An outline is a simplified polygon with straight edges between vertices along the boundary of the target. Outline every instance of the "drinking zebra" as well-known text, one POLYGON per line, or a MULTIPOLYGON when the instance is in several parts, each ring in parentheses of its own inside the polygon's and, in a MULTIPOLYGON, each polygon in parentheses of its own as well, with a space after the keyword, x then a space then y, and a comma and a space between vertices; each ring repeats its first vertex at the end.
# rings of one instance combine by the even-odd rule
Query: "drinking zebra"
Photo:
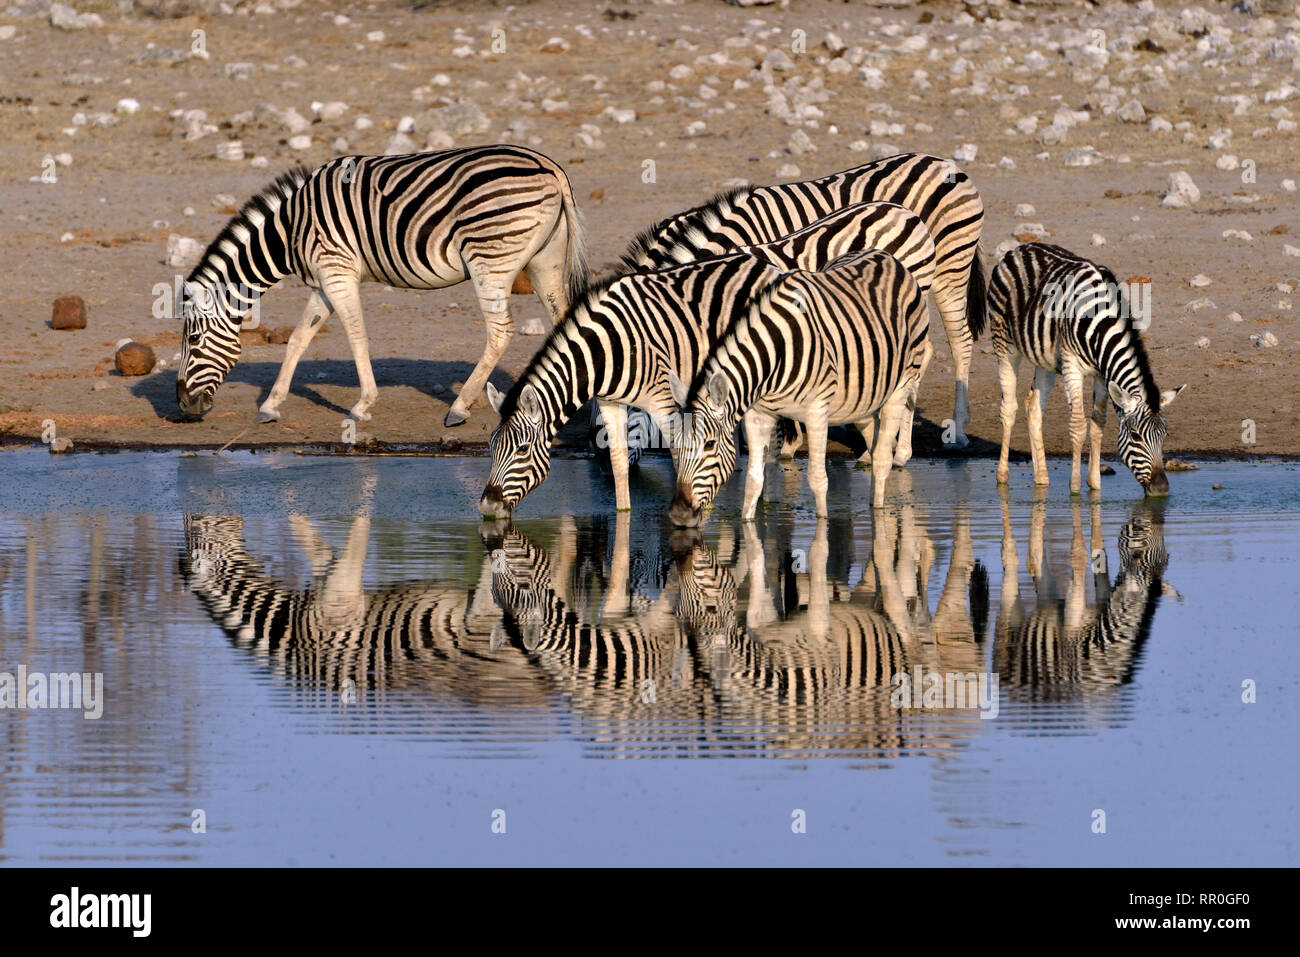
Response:
POLYGON ((931 292, 942 319, 953 358, 956 383, 952 447, 966 447, 965 428, 969 420, 968 379, 974 341, 983 331, 985 283, 977 252, 983 221, 983 203, 970 178, 948 160, 927 154, 902 153, 813 180, 762 187, 744 187, 723 193, 708 202, 669 217, 639 234, 622 259, 628 269, 658 269, 682 261, 689 252, 696 258, 721 254, 740 246, 770 242, 802 228, 848 204, 879 200, 904 206, 920 216, 932 235, 936 250, 936 272, 931 292))
POLYGON ((359 284, 370 280, 399 288, 434 289, 472 280, 488 327, 486 348, 444 420, 447 426, 461 425, 514 333, 508 305, 512 282, 522 269, 556 322, 586 282, 584 235, 566 175, 558 165, 538 152, 515 146, 483 146, 395 156, 339 156, 312 173, 300 167, 283 175, 246 203, 208 248, 184 285, 182 359, 177 378, 177 400, 184 417, 200 417, 211 408, 215 392, 240 356, 239 324, 264 292, 286 276, 296 275, 312 289, 302 318, 292 334, 280 372, 256 419, 259 423, 278 420, 296 365, 327 315, 337 314, 346 330, 361 384, 361 397, 348 414, 358 421, 368 420, 377 395, 360 303, 359 284))
POLYGON ((569 310, 506 397, 489 385, 486 394, 503 419, 490 438, 492 466, 479 508, 486 516, 506 517, 550 472, 550 444, 561 425, 591 398, 598 400, 609 444, 618 510, 631 509, 627 480, 626 406, 644 409, 664 436, 670 435, 677 408, 669 382, 670 371, 685 381, 694 377, 711 346, 757 292, 793 268, 821 268, 825 251, 885 244, 913 274, 912 286, 933 284, 934 246, 922 219, 901 206, 871 203, 846 208, 778 242, 753 246, 743 251, 653 272, 618 275, 595 285, 569 310))
POLYGON ((827 428, 831 424, 856 423, 866 428, 871 417, 878 419, 872 460, 874 506, 882 506, 898 426, 932 356, 924 294, 905 267, 886 252, 873 251, 846 256, 821 272, 793 271, 764 290, 712 348, 689 390, 679 378, 673 379, 674 396, 684 409, 676 490, 668 516, 675 525, 699 525, 703 511, 734 468, 736 457, 735 426, 743 417, 750 456, 741 518, 752 521, 763 485, 764 453, 778 415, 804 422, 808 426, 809 448, 808 478, 819 517, 827 516, 825 459, 827 428))
POLYGON ((1090 443, 1089 488, 1100 489, 1100 450, 1107 394, 1117 410, 1118 452, 1147 495, 1165 495, 1169 489, 1161 451, 1168 427, 1162 411, 1187 387, 1161 392, 1156 385, 1138 327, 1130 310, 1128 298, 1110 270, 1053 244, 1027 243, 1010 250, 996 266, 989 281, 988 308, 1002 392, 1001 411, 1003 433, 996 481, 1007 483, 1009 446, 1017 411, 1017 370, 1022 355, 1035 365, 1035 379, 1026 402, 1035 485, 1049 484, 1042 432, 1043 408, 1058 374, 1063 376, 1069 408, 1072 450, 1071 493, 1080 492, 1081 451, 1086 431, 1090 443), (1084 381, 1093 376, 1092 411, 1084 412, 1084 381))

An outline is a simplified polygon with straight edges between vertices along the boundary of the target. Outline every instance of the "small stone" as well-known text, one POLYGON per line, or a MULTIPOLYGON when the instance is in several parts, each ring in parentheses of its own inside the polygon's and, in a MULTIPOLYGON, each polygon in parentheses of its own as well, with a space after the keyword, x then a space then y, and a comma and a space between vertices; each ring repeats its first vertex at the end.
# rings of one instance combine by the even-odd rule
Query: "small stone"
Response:
POLYGON ((1203 288, 1211 285, 1212 281, 1209 277, 1203 274, 1198 274, 1189 280, 1189 285, 1193 288, 1203 288))
POLYGON ((1093 233, 1091 239, 1091 245, 1095 247, 1099 247, 1107 245, 1105 237, 1097 233, 1093 233))
POLYGON ((1253 240, 1253 236, 1247 231, 1235 229, 1227 229, 1223 231, 1222 236, 1225 240, 1232 239, 1237 239, 1248 242, 1253 240))
POLYGON ((1162 205, 1172 208, 1187 208, 1199 202, 1202 194, 1188 173, 1184 171, 1176 171, 1169 176, 1167 193, 1162 201, 1162 205))
POLYGON ((975 161, 978 152, 978 145, 970 143, 963 143, 953 151, 953 159, 959 162, 967 163, 975 161))
POLYGON ((371 31, 366 34, 366 41, 372 43, 380 43, 384 42, 386 35, 384 31, 380 30, 374 30, 376 31, 371 31))
POLYGON ((797 155, 801 155, 817 151, 817 147, 808 135, 803 129, 797 129, 791 136, 789 147, 792 152, 797 155))
POLYGON ((60 235, 60 244, 65 244, 75 240, 75 234, 71 232, 65 232, 60 235))
POLYGON ((1234 311, 1230 312, 1226 318, 1230 321, 1235 322, 1242 322, 1243 318, 1240 313, 1234 311))
POLYGON ((1254 334, 1249 337, 1256 347, 1263 348, 1271 348, 1277 346, 1279 341, 1272 332, 1267 331, 1262 334, 1254 334))
POLYGON ((1152 118, 1148 123, 1148 132, 1172 132, 1173 127, 1169 120, 1158 116, 1152 118))
POLYGON ((1199 349, 1208 349, 1210 345, 1210 338, 1203 336, 1196 338, 1195 344, 1199 349))
POLYGON ((1129 123, 1141 123, 1146 121, 1146 113, 1141 103, 1136 99, 1132 99, 1119 108, 1117 112, 1118 117, 1123 121, 1129 123))
POLYGON ((1063 158, 1063 165, 1070 167, 1084 167, 1098 165, 1103 162, 1104 157, 1091 146, 1084 146, 1067 150, 1063 158))
POLYGON ((1020 203, 1015 206, 1014 211, 1014 216, 1019 219, 1026 219, 1036 214, 1036 209, 1032 204, 1026 203, 1020 203))
POLYGON ((1300 257, 1300 248, 1289 244, 1284 244, 1283 249, 1284 255, 1291 257, 1300 257))
POLYGON ((545 322, 541 318, 534 317, 520 322, 519 326, 519 330, 522 335, 531 336, 544 336, 548 334, 550 330, 545 322))
POLYGON ((1281 184, 1283 189, 1288 192, 1295 192, 1297 189, 1296 181, 1292 179, 1284 179, 1281 184))
POLYGON ((151 347, 134 341, 129 341, 118 348, 114 357, 114 365, 119 374, 123 376, 139 376, 146 375, 153 371, 156 364, 156 357, 151 347))
POLYGON ((1214 490, 1222 490, 1223 486, 1219 483, 1213 483, 1211 487, 1214 490))
POLYGON ((1164 462, 1164 467, 1167 472, 1185 472, 1198 470, 1199 466, 1193 463, 1183 460, 1175 458, 1167 458, 1164 462))
POLYGON ((60 297, 54 300, 51 324, 52 328, 60 330, 77 329, 84 329, 86 325, 86 315, 85 304, 81 297, 73 295, 60 297))
POLYGON ((589 193, 589 200, 598 201, 604 198, 605 192, 603 188, 598 188, 589 193))
POLYGON ((72 452, 74 447, 72 440, 66 437, 60 436, 54 439, 49 445, 49 450, 51 454, 64 454, 72 452))
POLYGON ((539 52, 546 53, 565 53, 570 51, 571 47, 568 41, 561 37, 552 37, 539 47, 539 52))
POLYGON ((1238 157, 1232 154, 1222 154, 1217 157, 1215 165, 1217 169, 1227 171, 1235 170, 1239 168, 1240 164, 1238 157))
POLYGON ((299 151, 310 149, 312 144, 312 140, 310 136, 306 135, 298 135, 290 138, 288 144, 291 149, 299 151))
POLYGON ((787 180, 796 180, 800 178, 802 174, 801 168, 794 164, 787 163, 782 165, 777 171, 776 175, 778 179, 787 180))
POLYGON ((186 268, 197 263, 203 252, 203 247, 194 239, 176 234, 169 234, 167 243, 166 265, 175 267, 186 268))
POLYGON ((218 144, 216 151, 216 155, 218 159, 230 161, 242 161, 245 156, 241 140, 232 140, 218 144))
POLYGON ((116 112, 123 113, 127 115, 133 115, 139 111, 140 105, 138 101, 132 98, 123 98, 118 101, 115 107, 116 112))

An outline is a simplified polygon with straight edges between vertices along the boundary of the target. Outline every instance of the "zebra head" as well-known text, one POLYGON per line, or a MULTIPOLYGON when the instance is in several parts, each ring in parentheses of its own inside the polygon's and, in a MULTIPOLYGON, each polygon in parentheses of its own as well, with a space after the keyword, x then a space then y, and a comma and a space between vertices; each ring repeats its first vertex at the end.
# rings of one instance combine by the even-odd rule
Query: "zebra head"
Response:
POLYGON ((493 600, 502 613, 502 619, 492 631, 491 646, 494 650, 512 642, 512 628, 526 651, 536 650, 548 619, 548 612, 556 597, 550 562, 545 551, 531 542, 523 533, 509 525, 504 528, 488 526, 480 529, 480 536, 491 562, 492 574, 491 592, 493 600))
POLYGON ((724 646, 737 627, 736 614, 737 585, 733 574, 719 559, 716 553, 700 540, 698 531, 692 529, 675 531, 670 539, 679 585, 677 597, 676 617, 686 634, 705 648, 720 645, 724 646))
POLYGON ((672 524, 682 527, 695 527, 701 524, 703 511, 734 469, 737 453, 734 433, 737 416, 730 382, 722 372, 714 372, 698 391, 694 401, 688 405, 687 387, 670 371, 670 384, 675 401, 684 409, 674 439, 677 449, 677 479, 669 515, 672 524))
POLYGON ((188 420, 198 420, 211 409, 216 390, 224 380, 239 357, 241 349, 239 330, 241 324, 239 306, 225 299, 216 287, 206 283, 186 282, 182 314, 184 324, 180 365, 177 372, 176 394, 182 417, 188 420))
MULTIPOLYGON (((480 502, 480 513, 489 518, 506 519, 522 499, 547 478, 550 468, 550 421, 553 416, 546 408, 534 386, 529 383, 520 391, 513 409, 509 409, 490 437, 489 450, 492 460, 491 470, 480 502)), ((507 398, 489 383, 485 389, 492 408, 500 414, 507 398)))
POLYGON ((1116 408, 1118 429, 1118 453, 1148 497, 1168 495, 1169 485, 1164 469, 1162 446, 1167 433, 1167 423, 1162 411, 1186 388, 1186 384, 1176 390, 1168 390, 1160 394, 1159 408, 1153 409, 1145 398, 1134 394, 1113 381, 1108 386, 1109 395, 1116 408))

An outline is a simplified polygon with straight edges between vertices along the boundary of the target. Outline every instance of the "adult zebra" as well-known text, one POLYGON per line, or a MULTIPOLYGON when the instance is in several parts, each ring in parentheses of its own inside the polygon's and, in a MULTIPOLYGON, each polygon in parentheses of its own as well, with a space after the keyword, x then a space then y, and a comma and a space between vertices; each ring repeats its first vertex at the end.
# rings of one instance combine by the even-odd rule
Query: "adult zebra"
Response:
POLYGON ((1034 384, 1025 402, 1036 485, 1049 484, 1042 432, 1042 413, 1057 374, 1063 375, 1069 408, 1072 449, 1071 493, 1080 492, 1081 451, 1086 431, 1090 441, 1089 488, 1100 489, 1100 449, 1107 393, 1117 410, 1118 452, 1147 495, 1165 495, 1170 490, 1163 466, 1162 449, 1168 426, 1162 412, 1187 386, 1162 393, 1156 385, 1138 327, 1118 281, 1110 270, 1055 245, 1028 242, 1009 251, 996 266, 990 278, 988 297, 994 351, 998 357, 1003 433, 996 481, 1007 483, 1010 438, 1016 417, 1017 371, 1022 354, 1036 366, 1034 384), (1092 412, 1084 413, 1084 380, 1093 376, 1092 412))
POLYGON ((764 453, 778 415, 807 423, 809 439, 808 478, 819 518, 827 516, 825 459, 827 427, 850 422, 865 427, 873 416, 878 420, 872 460, 874 506, 882 506, 898 426, 933 354, 923 293, 904 266, 886 252, 871 251, 845 256, 820 272, 794 271, 769 286, 728 329, 709 354, 689 389, 679 378, 672 381, 675 397, 684 409, 677 483, 669 517, 676 525, 699 525, 703 510, 732 472, 736 458, 735 427, 743 418, 750 453, 742 517, 752 521, 763 484, 764 453))
POLYGON ((327 315, 338 313, 347 334, 360 379, 361 397, 348 415, 363 422, 377 397, 360 302, 359 284, 370 280, 399 288, 434 289, 472 280, 488 327, 486 348, 444 420, 447 426, 461 425, 514 333, 508 305, 512 282, 522 269, 556 322, 586 282, 585 249, 581 224, 565 172, 549 158, 523 147, 499 145, 392 156, 340 156, 311 173, 301 167, 284 174, 245 204, 207 249, 184 285, 182 359, 175 388, 183 416, 200 417, 211 408, 214 394, 240 355, 239 324, 264 292, 286 276, 298 275, 312 290, 302 318, 290 338, 284 363, 255 421, 277 420, 297 363, 327 315))
POLYGON ((725 192, 706 203, 667 218, 642 232, 632 243, 622 260, 626 269, 659 269, 682 261, 687 249, 697 258, 724 253, 741 246, 769 242, 800 229, 846 205, 871 200, 903 205, 921 218, 932 235, 936 249, 936 271, 931 294, 942 319, 953 359, 955 380, 953 448, 968 445, 965 428, 969 420, 969 371, 973 345, 984 329, 985 281, 977 250, 984 216, 982 200, 969 177, 949 160, 921 153, 902 153, 813 180, 762 187, 743 187, 725 192))
POLYGON ((488 385, 487 396, 503 418, 490 440, 492 466, 480 505, 484 515, 505 518, 549 473, 550 443, 561 425, 590 399, 598 399, 609 441, 618 510, 631 508, 627 480, 626 416, 628 405, 646 410, 664 435, 670 435, 677 410, 669 380, 670 371, 682 379, 692 379, 711 346, 757 292, 793 268, 821 268, 830 254, 852 249, 884 248, 899 256, 914 276, 913 285, 933 283, 934 244, 921 218, 895 204, 871 203, 851 205, 778 242, 749 247, 744 251, 653 272, 618 275, 593 286, 556 327, 506 397, 488 385))

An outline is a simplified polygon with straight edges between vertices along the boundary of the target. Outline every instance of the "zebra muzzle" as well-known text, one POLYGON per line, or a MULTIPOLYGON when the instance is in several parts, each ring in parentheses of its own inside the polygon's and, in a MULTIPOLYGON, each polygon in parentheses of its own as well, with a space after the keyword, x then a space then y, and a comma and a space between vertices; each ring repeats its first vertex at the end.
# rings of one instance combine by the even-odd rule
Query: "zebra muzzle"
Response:
POLYGON ((498 519, 508 519, 511 514, 511 510, 505 503, 501 489, 495 486, 488 486, 484 492, 479 505, 480 512, 483 516, 498 519))
POLYGON ((176 386, 176 396, 181 415, 184 420, 195 421, 201 418, 210 410, 213 404, 213 397, 207 393, 191 394, 186 391, 178 378, 176 386))
POLYGON ((702 519, 702 509, 692 506, 687 497, 679 491, 675 494, 669 509, 669 518, 673 525, 682 528, 694 528, 700 526, 702 519))

